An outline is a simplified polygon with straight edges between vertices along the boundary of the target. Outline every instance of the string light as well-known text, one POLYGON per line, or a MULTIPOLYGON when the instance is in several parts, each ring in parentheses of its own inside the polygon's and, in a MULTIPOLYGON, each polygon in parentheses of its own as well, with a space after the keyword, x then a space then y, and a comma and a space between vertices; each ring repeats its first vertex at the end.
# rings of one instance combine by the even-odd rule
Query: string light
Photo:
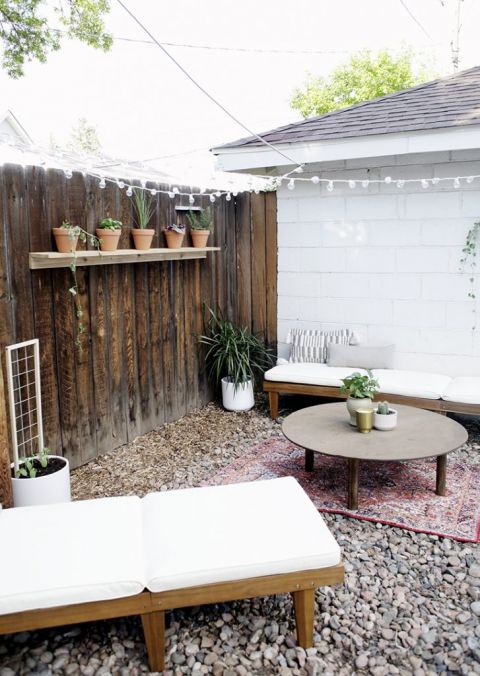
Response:
POLYGON ((392 182, 392 178, 390 176, 386 176, 384 180, 384 181, 386 184, 390 184, 392 182))
POLYGON ((356 185, 356 182, 353 180, 349 180, 348 183, 350 189, 355 189, 356 185))
POLYGON ((231 201, 231 193, 227 193, 225 198, 227 202, 231 201))
POLYGON ((405 180, 401 179, 398 179, 396 182, 398 188, 403 188, 405 184, 405 180))
POLYGON ((154 196, 157 194, 157 190, 155 189, 151 189, 150 192, 151 195, 154 196))
POLYGON ((120 190, 123 190, 125 186, 125 185, 124 181, 120 180, 118 182, 117 180, 117 185, 120 190))
POLYGON ((330 193, 331 192, 334 190, 334 185, 332 180, 329 180, 327 184, 327 189, 330 193))
POLYGON ((188 200, 190 205, 193 205, 195 203, 195 199, 193 195, 189 195, 189 196, 188 200))
POLYGON ((167 193, 170 199, 174 199, 175 197, 175 193, 172 191, 168 191, 168 193, 167 193))
POLYGON ((132 186, 128 186, 126 193, 127 196, 130 197, 132 196, 133 192, 132 186))
MULTIPOLYGON (((437 185, 440 181, 440 178, 436 177, 433 177, 431 181, 433 185, 437 185)), ((473 181, 473 176, 472 179, 473 181)))
POLYGON ((313 184, 318 184, 320 182, 320 178, 318 176, 314 176, 310 179, 313 184))
POLYGON ((72 170, 68 169, 65 169, 64 173, 66 178, 68 180, 72 178, 73 174, 72 170))
POLYGON ((99 182, 99 188, 104 189, 105 189, 106 185, 106 182, 104 177, 102 177, 99 182))
POLYGON ((422 179, 421 182, 422 188, 427 189, 429 187, 429 183, 427 179, 422 179))
POLYGON ((177 195, 179 194, 179 190, 178 187, 173 187, 172 192, 175 194, 173 195, 177 195))
POLYGON ((223 194, 219 191, 217 191, 214 193, 216 197, 221 197, 221 194, 223 194))
POLYGON ((210 194, 210 202, 213 203, 215 202, 215 196, 214 194, 210 194))
POLYGON ((460 187, 460 178, 458 177, 456 177, 453 182, 453 185, 455 189, 461 188, 460 187))
POLYGON ((287 186, 289 190, 294 190, 295 188, 295 182, 293 178, 292 177, 289 181, 287 186))
POLYGON ((363 188, 367 188, 369 185, 369 180, 362 180, 361 184, 363 188))
POLYGON ((466 178, 466 182, 469 184, 471 184, 473 182, 474 178, 473 176, 469 176, 466 178))

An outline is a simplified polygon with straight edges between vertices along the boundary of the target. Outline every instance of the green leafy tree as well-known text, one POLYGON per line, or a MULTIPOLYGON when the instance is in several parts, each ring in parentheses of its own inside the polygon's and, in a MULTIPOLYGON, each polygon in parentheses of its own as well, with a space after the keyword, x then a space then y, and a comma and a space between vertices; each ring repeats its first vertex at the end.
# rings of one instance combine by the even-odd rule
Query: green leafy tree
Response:
POLYGON ((291 99, 291 107, 301 112, 304 117, 318 115, 376 98, 417 85, 429 79, 426 69, 422 68, 417 74, 413 70, 411 52, 405 51, 395 57, 386 50, 380 52, 374 57, 367 49, 352 56, 349 62, 335 69, 328 80, 310 75, 303 87, 295 90, 291 99))
POLYGON ((23 76, 25 62, 33 60, 45 62, 49 53, 60 49, 62 36, 76 38, 93 47, 107 51, 112 46, 112 38, 105 30, 103 19, 109 10, 109 0, 0 0, 0 45, 2 52, 2 65, 10 77, 17 78, 23 76), (59 21, 59 29, 50 27, 47 16, 53 12, 59 21))
POLYGON ((80 118, 77 125, 73 127, 70 135, 70 139, 68 143, 68 148, 77 152, 91 154, 98 154, 102 148, 95 127, 89 124, 86 118, 80 118))

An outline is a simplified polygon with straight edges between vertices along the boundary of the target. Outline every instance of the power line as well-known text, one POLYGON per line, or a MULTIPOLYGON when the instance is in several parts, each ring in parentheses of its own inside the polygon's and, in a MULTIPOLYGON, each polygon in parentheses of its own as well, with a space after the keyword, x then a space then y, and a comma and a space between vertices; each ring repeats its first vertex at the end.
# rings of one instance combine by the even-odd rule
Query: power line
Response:
POLYGON ((190 74, 169 52, 155 37, 148 29, 130 10, 121 0, 117 0, 118 3, 166 55, 184 74, 195 86, 227 115, 235 122, 251 135, 258 139, 261 143, 273 150, 280 155, 290 163, 300 167, 300 163, 293 159, 288 155, 277 148, 244 124, 234 115, 228 110, 201 85, 193 78, 190 74))
POLYGON ((400 0, 401 4, 412 19, 416 24, 428 38, 432 41, 433 41, 433 39, 426 29, 410 10, 405 1, 406 0, 400 0))

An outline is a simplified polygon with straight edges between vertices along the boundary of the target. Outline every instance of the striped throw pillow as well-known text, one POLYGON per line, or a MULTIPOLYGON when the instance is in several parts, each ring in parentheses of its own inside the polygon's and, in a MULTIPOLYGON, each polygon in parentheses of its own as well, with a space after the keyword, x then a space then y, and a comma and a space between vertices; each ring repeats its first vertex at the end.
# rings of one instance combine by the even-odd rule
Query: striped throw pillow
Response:
POLYGON ((289 361, 291 363, 327 363, 327 351, 328 347, 331 343, 335 344, 348 345, 354 336, 353 331, 349 329, 344 329, 333 331, 328 331, 297 329, 290 329, 286 342, 291 345, 291 351, 289 361))

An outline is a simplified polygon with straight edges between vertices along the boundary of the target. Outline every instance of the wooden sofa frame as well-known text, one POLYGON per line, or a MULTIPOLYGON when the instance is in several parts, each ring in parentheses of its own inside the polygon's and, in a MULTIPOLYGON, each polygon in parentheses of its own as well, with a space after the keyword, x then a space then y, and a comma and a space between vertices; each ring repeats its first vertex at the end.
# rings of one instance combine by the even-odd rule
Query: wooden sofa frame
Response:
MULTIPOLYGON (((292 394, 309 395, 330 398, 346 399, 346 395, 340 392, 340 388, 331 386, 309 385, 298 383, 269 381, 264 379, 263 390, 269 394, 269 408, 271 417, 276 420, 279 414, 279 394, 292 394)), ((375 396, 376 401, 386 399, 390 402, 421 408, 444 414, 449 412, 476 415, 480 415, 480 404, 472 404, 435 399, 430 399, 379 392, 375 396)))
POLYGON ((156 593, 145 591, 137 595, 111 600, 86 603, 0 615, 0 634, 12 633, 78 623, 137 615, 141 616, 150 671, 163 671, 165 667, 165 610, 205 604, 217 603, 276 594, 292 593, 293 597, 298 643, 305 648, 313 646, 315 591, 317 587, 333 585, 342 582, 344 578, 344 569, 341 563, 332 567, 212 584, 156 593))

